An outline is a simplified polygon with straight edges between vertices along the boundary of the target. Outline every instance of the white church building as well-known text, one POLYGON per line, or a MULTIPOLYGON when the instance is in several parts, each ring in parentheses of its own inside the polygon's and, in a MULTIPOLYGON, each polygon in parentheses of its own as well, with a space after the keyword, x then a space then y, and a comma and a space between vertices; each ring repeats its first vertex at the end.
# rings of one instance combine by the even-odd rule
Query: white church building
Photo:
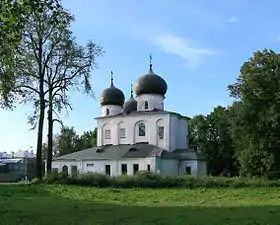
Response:
POLYGON ((111 176, 116 176, 125 174, 132 175, 139 171, 145 170, 163 174, 178 175, 189 174, 196 177, 207 175, 207 164, 202 154, 194 149, 190 149, 188 145, 188 124, 189 118, 178 113, 174 112, 166 111, 164 107, 164 101, 167 91, 167 83, 162 77, 154 73, 151 61, 148 73, 142 76, 134 84, 135 99, 132 91, 129 99, 125 102, 125 97, 122 91, 115 86, 112 75, 110 87, 105 89, 100 95, 101 115, 96 118, 98 131, 97 134, 97 146, 92 148, 61 156, 54 159, 52 165, 53 171, 62 171, 67 172, 71 175, 90 172, 101 173, 111 176))

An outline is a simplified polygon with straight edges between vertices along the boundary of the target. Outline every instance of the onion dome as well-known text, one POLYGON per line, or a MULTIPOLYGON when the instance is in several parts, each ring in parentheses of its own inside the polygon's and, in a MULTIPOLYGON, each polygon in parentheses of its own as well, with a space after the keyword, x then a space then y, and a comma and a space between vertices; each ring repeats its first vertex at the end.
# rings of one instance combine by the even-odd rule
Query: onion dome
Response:
POLYGON ((150 68, 148 73, 142 76, 135 82, 134 89, 137 96, 141 95, 142 94, 158 94, 163 96, 166 94, 167 90, 167 84, 163 78, 158 75, 154 73, 152 69, 151 56, 150 57, 150 68))
POLYGON ((125 97, 122 91, 114 86, 113 81, 113 72, 111 72, 111 83, 110 87, 103 90, 100 96, 100 102, 101 106, 108 105, 116 105, 123 106, 125 97))
POLYGON ((137 102, 133 96, 133 92, 132 85, 131 86, 131 95, 129 100, 125 102, 123 106, 123 110, 126 112, 137 111, 137 102))

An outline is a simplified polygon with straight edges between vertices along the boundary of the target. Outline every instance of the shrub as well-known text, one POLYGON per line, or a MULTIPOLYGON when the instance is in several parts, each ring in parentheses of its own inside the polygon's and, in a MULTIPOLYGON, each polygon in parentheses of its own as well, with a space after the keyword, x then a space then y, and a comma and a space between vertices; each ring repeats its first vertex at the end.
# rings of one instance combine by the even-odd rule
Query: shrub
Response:
POLYGON ((44 178, 44 182, 50 184, 63 184, 96 187, 131 188, 172 188, 176 187, 181 188, 193 188, 197 187, 214 188, 224 188, 229 187, 233 188, 248 187, 280 187, 280 180, 274 180, 251 178, 235 177, 231 178, 221 177, 205 177, 197 178, 190 176, 175 176, 158 174, 145 171, 142 171, 133 176, 126 175, 115 177, 110 177, 104 174, 92 173, 81 174, 74 177, 70 177, 64 173, 56 173, 48 175, 44 178))

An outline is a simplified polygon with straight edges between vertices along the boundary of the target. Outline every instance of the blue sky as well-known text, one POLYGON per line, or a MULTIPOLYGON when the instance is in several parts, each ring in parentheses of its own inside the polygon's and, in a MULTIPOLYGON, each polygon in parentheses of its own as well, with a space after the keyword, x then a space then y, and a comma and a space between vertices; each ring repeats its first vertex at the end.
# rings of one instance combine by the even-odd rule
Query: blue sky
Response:
MULTIPOLYGON (((85 131, 94 129, 95 125, 94 117, 100 115, 99 96, 100 92, 109 85, 109 74, 112 69, 115 74, 115 85, 123 91, 125 95, 129 97, 130 84, 148 70, 149 54, 153 54, 153 65, 154 71, 163 77, 168 83, 168 90, 165 102, 165 109, 175 111, 190 116, 209 113, 216 105, 227 105, 231 103, 227 90, 227 85, 233 83, 238 75, 240 66, 251 57, 254 51, 265 48, 272 48, 279 51, 280 32, 278 28, 280 2, 276 0, 261 1, 237 0, 155 0, 151 1, 145 0, 140 1, 132 0, 65 0, 64 5, 76 16, 76 21, 73 25, 73 31, 79 43, 83 44, 90 39, 101 45, 105 51, 105 55, 98 59, 99 69, 94 70, 92 74, 93 87, 96 98, 87 97, 79 93, 70 93, 74 110, 70 111, 68 116, 62 115, 65 125, 74 126, 79 134, 85 131)), ((19 106, 13 111, 0 110, 0 151, 15 151, 20 149, 24 150, 36 145, 36 131, 29 131, 30 126, 26 123, 28 114, 33 110, 29 105, 19 106)), ((58 124, 54 131, 60 130, 58 124)))

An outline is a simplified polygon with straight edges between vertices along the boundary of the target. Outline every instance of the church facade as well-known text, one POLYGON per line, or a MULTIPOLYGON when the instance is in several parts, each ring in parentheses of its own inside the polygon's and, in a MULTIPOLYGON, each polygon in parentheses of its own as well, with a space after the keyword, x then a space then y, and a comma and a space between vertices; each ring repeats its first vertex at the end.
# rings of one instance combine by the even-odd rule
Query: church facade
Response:
POLYGON ((162 77, 154 73, 150 61, 150 67, 148 73, 142 76, 135 82, 134 89, 136 97, 133 96, 132 86, 130 97, 126 102, 123 92, 114 85, 112 73, 110 87, 105 89, 100 95, 101 115, 96 118, 97 124, 97 146, 92 148, 58 157, 53 160, 52 167, 54 171, 62 171, 67 172, 71 175, 90 172, 102 173, 112 176, 116 176, 125 174, 132 175, 141 170, 145 170, 163 174, 178 175, 189 174, 196 177, 207 175, 207 164, 203 156, 199 151, 189 148, 188 143, 188 124, 189 118, 174 112, 166 111, 164 107, 164 101, 167 91, 167 83, 162 77))

